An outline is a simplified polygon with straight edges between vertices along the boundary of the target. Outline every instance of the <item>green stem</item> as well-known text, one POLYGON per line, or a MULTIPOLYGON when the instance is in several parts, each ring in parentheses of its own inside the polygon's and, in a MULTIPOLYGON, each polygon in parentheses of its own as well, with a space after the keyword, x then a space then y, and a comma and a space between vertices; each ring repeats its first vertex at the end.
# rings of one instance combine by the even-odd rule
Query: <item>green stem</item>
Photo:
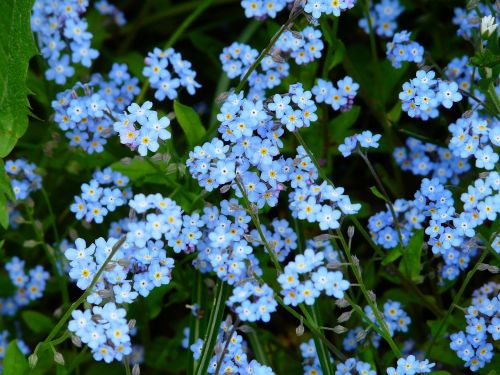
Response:
POLYGON ((256 60, 252 64, 249 68, 236 88, 234 92, 239 93, 243 89, 247 81, 251 74, 257 67, 264 57, 268 55, 272 48, 279 38, 284 32, 290 28, 294 21, 301 13, 300 11, 296 11, 290 15, 288 19, 280 28, 274 35, 267 46, 260 54, 256 60))
POLYGON ((225 282, 218 280, 215 289, 215 293, 213 307, 211 311, 206 333, 204 339, 202 351, 198 365, 195 371, 195 375, 206 375, 209 364, 213 355, 215 345, 216 345, 217 338, 220 327, 222 321, 225 308, 225 303, 229 287, 225 282))
POLYGON ((458 292, 455 296, 444 317, 439 326, 428 347, 426 352, 426 356, 430 353, 432 349, 435 344, 441 337, 443 331, 447 329, 448 321, 454 308, 454 307, 458 305, 466 288, 474 275, 478 269, 479 266, 484 260, 490 251, 492 242, 495 238, 495 234, 494 234, 487 247, 474 266, 467 274, 465 279, 460 288, 458 292))
POLYGON ((358 265, 354 261, 351 254, 350 249, 346 242, 342 232, 338 228, 336 231, 342 245, 344 251, 346 255, 352 271, 366 301, 371 307, 378 324, 381 330, 382 336, 389 345, 394 354, 397 358, 401 358, 401 352, 400 350, 393 340, 384 320, 381 315, 375 302, 372 300, 364 283, 358 265))
POLYGON ((44 346, 51 342, 58 333, 69 319, 73 311, 77 308, 84 302, 88 295, 92 292, 93 288, 98 281, 104 271, 106 267, 118 250, 125 241, 126 237, 124 236, 119 239, 113 247, 109 255, 101 266, 97 273, 94 276, 88 288, 84 292, 68 309, 49 334, 45 340, 37 345, 35 349, 33 354, 35 355, 41 346, 44 346))
MULTIPOLYGON (((175 43, 184 32, 215 0, 202 0, 197 6, 175 31, 173 35, 169 38, 163 47, 165 50, 173 46, 175 43)), ((141 103, 144 99, 150 84, 148 79, 144 84, 141 91, 136 100, 137 103, 141 103)))
POLYGON ((385 201, 388 205, 395 225, 398 236, 399 243, 405 264, 406 271, 408 270, 407 259, 404 255, 405 248, 404 245, 400 226, 394 207, 390 198, 385 188, 373 167, 367 156, 359 149, 358 155, 359 154, 367 166, 370 172, 375 180, 377 185, 384 197, 385 201))
MULTIPOLYGON (((189 341, 190 346, 197 341, 201 334, 201 319, 198 317, 191 314, 190 316, 189 341)), ((193 285, 193 289, 192 294, 194 297, 194 303, 201 307, 202 302, 202 298, 203 284, 202 275, 200 272, 196 272, 196 279, 193 285)), ((189 354, 188 359, 188 367, 187 374, 193 374, 194 370, 197 366, 198 361, 195 361, 193 356, 189 354)))
POLYGON ((250 342, 250 345, 253 351, 254 356, 257 361, 262 364, 265 365, 269 366, 270 365, 269 360, 265 353, 264 349, 260 340, 259 336, 256 331, 256 326, 254 325, 251 332, 247 335, 250 342))
POLYGON ((123 362, 125 370, 125 374, 127 375, 131 375, 131 373, 129 361, 129 357, 127 356, 126 355, 123 359, 123 362))
MULTIPOLYGON (((323 372, 323 374, 328 375, 334 375, 334 370, 332 366, 332 362, 330 358, 329 353, 326 347, 321 339, 315 334, 314 340, 317 353, 323 372)), ((310 310, 311 314, 310 318, 312 322, 314 322, 317 327, 321 327, 322 325, 319 317, 320 315, 318 311, 317 304, 314 304, 310 310)))

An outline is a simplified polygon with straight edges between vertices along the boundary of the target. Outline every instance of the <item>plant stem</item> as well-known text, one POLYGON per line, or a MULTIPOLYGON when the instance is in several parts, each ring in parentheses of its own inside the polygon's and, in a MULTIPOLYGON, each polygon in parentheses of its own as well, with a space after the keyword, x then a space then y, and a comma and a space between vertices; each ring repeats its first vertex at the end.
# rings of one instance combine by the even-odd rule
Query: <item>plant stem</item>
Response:
POLYGON ((378 323, 380 327, 382 336, 389 345, 394 354, 397 358, 401 358, 401 352, 400 350, 393 340, 385 322, 379 311, 375 301, 372 300, 364 283, 362 277, 358 263, 355 263, 350 251, 350 248, 347 244, 344 237, 342 232, 338 229, 336 231, 338 235, 350 266, 365 299, 370 306, 378 323))
POLYGON ((201 355, 195 373, 197 375, 206 375, 209 364, 213 354, 224 312, 227 293, 229 289, 228 284, 218 279, 215 289, 215 293, 213 307, 211 311, 206 333, 204 339, 201 355))
POLYGON ((288 19, 273 36, 270 41, 266 48, 262 51, 258 57, 252 64, 249 68, 236 88, 234 92, 238 93, 242 90, 244 86, 251 74, 257 67, 258 65, 266 55, 268 55, 272 48, 279 38, 284 32, 290 28, 294 21, 301 13, 301 11, 296 11, 293 13, 291 13, 288 19))

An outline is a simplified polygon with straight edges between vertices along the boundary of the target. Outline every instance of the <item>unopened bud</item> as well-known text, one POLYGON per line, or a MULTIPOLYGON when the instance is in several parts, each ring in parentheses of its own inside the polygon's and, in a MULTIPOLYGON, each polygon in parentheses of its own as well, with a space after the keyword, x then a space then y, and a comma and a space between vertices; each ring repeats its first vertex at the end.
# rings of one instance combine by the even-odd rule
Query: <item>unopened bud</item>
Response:
POLYGON ((80 337, 75 335, 72 335, 71 337, 71 341, 73 344, 75 346, 79 348, 83 345, 82 344, 80 337))
POLYGON ((355 230, 354 226, 349 226, 347 232, 349 238, 353 238, 355 231, 355 230))
POLYGON ((112 271, 116 267, 116 263, 114 262, 109 262, 107 265, 106 263, 105 270, 109 272, 112 271))
POLYGON ((340 308, 344 308, 348 306, 349 304, 347 300, 345 299, 337 299, 335 302, 336 306, 340 308))
POLYGON ((474 111, 472 110, 467 110, 465 113, 464 111, 463 118, 468 119, 474 114, 474 111))
POLYGON ((40 242, 38 242, 34 240, 26 240, 25 242, 24 240, 23 246, 26 248, 33 248, 40 242))
POLYGON ((129 329, 133 329, 136 325, 136 321, 135 319, 131 319, 128 323, 129 329))
POLYGON ((364 340, 366 338, 367 332, 364 330, 359 331, 356 335, 356 337, 355 337, 357 342, 364 340))
POLYGON ((353 312, 353 310, 352 310, 345 312, 341 314, 337 320, 340 324, 341 323, 345 322, 349 320, 353 312))
POLYGON ((231 188, 231 184, 225 184, 227 185, 223 185, 220 189, 220 192, 223 194, 227 193, 231 188))
POLYGON ((123 165, 130 165, 132 163, 132 159, 129 157, 125 157, 120 160, 120 163, 123 165))
POLYGON ((357 257, 353 255, 352 258, 352 263, 357 267, 358 267, 360 263, 358 258, 357 257))
POLYGON ((66 365, 65 364, 65 361, 63 356, 60 352, 56 352, 54 355, 54 362, 62 366, 66 365))
POLYGON ((62 314, 62 309, 63 308, 59 307, 55 310, 54 311, 53 316, 57 318, 59 318, 62 314))
POLYGON ((481 263, 478 266, 478 270, 483 271, 487 271, 491 273, 495 274, 499 273, 500 269, 497 267, 492 265, 481 263))
POLYGON ((223 92, 217 96, 216 100, 215 100, 217 105, 220 105, 224 103, 229 96, 230 93, 228 92, 223 92))
POLYGON ((333 238, 335 238, 335 236, 328 234, 325 233, 317 236, 312 239, 315 241, 327 241, 333 238))
POLYGON ((222 353, 223 347, 221 343, 219 342, 215 345, 214 351, 216 355, 220 355, 222 353))
POLYGON ((347 328, 343 326, 339 325, 338 325, 334 327, 333 330, 335 333, 340 334, 347 332, 347 328))
POLYGON ((238 330, 244 333, 249 333, 253 332, 253 330, 251 326, 247 325, 242 325, 238 327, 238 330))
POLYGON ((368 296, 372 302, 375 302, 376 300, 376 294, 371 290, 370 290, 366 293, 368 293, 368 296))
POLYGON ((103 318, 100 314, 96 314, 92 316, 92 320, 97 323, 103 319, 103 318))
POLYGON ((139 364, 135 364, 132 369, 132 375, 140 375, 140 368, 139 364))
POLYGON ((111 297, 111 291, 107 289, 104 289, 97 291, 97 294, 102 298, 107 298, 111 297))
POLYGON ((34 223, 34 227, 39 231, 43 231, 43 225, 41 221, 39 220, 35 220, 34 223))
POLYGON ((301 336, 304 334, 304 326, 301 318, 301 321, 299 325, 298 327, 297 325, 295 332, 296 330, 296 335, 300 337, 301 336))
POLYGON ((32 369, 35 367, 38 361, 38 357, 36 353, 32 353, 28 358, 29 367, 32 369))

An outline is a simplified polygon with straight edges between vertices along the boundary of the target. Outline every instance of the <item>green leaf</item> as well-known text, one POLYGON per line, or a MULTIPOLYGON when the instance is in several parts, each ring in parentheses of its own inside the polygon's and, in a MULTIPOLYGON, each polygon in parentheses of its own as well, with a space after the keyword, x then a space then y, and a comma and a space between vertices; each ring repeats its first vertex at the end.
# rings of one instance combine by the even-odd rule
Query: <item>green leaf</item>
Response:
POLYGON ((424 230, 419 230, 414 232, 403 255, 403 257, 400 263, 400 270, 409 277, 412 281, 418 281, 421 267, 421 259, 422 249, 424 241, 424 230))
POLYGON ((402 255, 400 247, 399 246, 390 250, 384 258, 381 264, 384 266, 389 264, 395 261, 396 260, 402 255))
POLYGON ((19 139, 27 129, 28 123, 29 103, 27 99, 28 91, 26 83, 29 59, 36 54, 36 49, 30 29, 30 19, 33 0, 1 0, 0 5, 0 135, 0 157, 3 158, 9 154, 19 139))
POLYGON ((360 106, 354 106, 350 111, 342 113, 331 121, 329 125, 334 135, 334 139, 340 142, 342 142, 347 135, 349 128, 353 126, 360 114, 360 106))
POLYGON ((327 71, 328 71, 332 70, 335 66, 342 62, 343 59, 346 51, 345 45, 343 44, 341 40, 337 40, 335 44, 335 51, 325 63, 327 66, 327 71))
POLYGON ((190 148, 192 148, 198 144, 198 143, 204 136, 206 131, 201 122, 200 118, 195 110, 178 102, 179 101, 174 101, 174 110, 177 120, 184 132, 186 136, 190 148))
POLYGON ((36 334, 45 334, 50 332, 54 325, 54 322, 48 317, 36 311, 26 310, 21 313, 21 316, 26 325, 36 334))
POLYGON ((386 202, 389 203, 388 199, 380 192, 376 186, 372 186, 370 189, 373 194, 377 197, 386 202))
POLYGON ((4 163, 2 159, 0 159, 0 224, 3 228, 7 229, 8 225, 8 217, 9 215, 7 207, 7 199, 14 201, 15 197, 10 180, 5 171, 4 163))
POLYGON ((17 344, 17 340, 14 340, 8 345, 5 356, 3 364, 3 375, 22 375, 28 373, 29 368, 28 363, 25 357, 20 350, 17 344))

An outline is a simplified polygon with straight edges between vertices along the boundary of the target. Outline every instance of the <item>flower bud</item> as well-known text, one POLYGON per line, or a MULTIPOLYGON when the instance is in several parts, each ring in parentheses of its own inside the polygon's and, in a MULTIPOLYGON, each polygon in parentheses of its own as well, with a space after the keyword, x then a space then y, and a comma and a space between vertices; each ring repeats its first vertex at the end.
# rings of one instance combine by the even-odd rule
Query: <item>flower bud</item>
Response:
POLYGON ((28 358, 28 362, 31 369, 33 369, 36 365, 38 361, 38 357, 36 353, 32 353, 28 358))
POLYGON ((132 369, 132 375, 140 375, 140 368, 139 364, 135 364, 132 369))
POLYGON ((65 361, 63 355, 59 352, 55 352, 54 355, 54 362, 62 366, 64 366, 65 365, 65 361))
POLYGON ((481 21, 480 31, 483 38, 487 38, 491 36, 496 30, 498 26, 496 23, 496 20, 494 16, 490 15, 489 15, 482 18, 481 21))

